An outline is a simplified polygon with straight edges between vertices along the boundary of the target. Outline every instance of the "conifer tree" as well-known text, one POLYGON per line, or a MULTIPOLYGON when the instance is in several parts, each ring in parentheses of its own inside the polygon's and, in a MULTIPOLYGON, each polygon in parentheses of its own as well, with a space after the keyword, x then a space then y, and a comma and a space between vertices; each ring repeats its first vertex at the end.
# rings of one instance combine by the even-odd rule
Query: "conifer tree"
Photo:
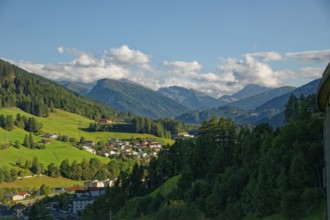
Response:
POLYGON ((32 133, 30 133, 29 138, 30 148, 33 149, 34 147, 34 143, 32 133))
POLYGON ((29 135, 25 135, 24 142, 23 140, 23 145, 28 148, 30 148, 31 147, 30 140, 28 136, 29 135))

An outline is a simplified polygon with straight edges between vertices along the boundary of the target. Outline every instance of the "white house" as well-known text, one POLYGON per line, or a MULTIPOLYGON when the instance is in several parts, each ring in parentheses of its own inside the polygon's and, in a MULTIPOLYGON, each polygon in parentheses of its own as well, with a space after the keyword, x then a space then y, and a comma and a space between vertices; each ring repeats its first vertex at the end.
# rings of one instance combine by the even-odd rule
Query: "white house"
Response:
POLYGON ((79 212, 77 211, 81 211, 85 209, 87 205, 92 204, 94 203, 95 199, 96 198, 89 197, 87 198, 77 198, 73 199, 72 209, 72 213, 76 214, 77 213, 79 212))
POLYGON ((15 193, 12 197, 12 200, 15 201, 22 200, 30 196, 30 194, 26 192, 20 192, 16 194, 15 193))

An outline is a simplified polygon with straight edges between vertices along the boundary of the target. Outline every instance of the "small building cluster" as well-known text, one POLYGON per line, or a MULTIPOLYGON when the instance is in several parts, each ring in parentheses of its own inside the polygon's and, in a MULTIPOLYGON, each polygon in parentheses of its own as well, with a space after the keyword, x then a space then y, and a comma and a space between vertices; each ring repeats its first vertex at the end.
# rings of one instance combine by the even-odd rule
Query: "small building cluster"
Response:
POLYGON ((87 205, 92 204, 93 204, 96 198, 106 193, 106 188, 104 187, 89 187, 86 189, 80 189, 75 191, 75 193, 71 195, 72 202, 73 203, 69 205, 69 212, 73 214, 77 214, 78 212, 83 211, 86 207, 87 205))
POLYGON ((105 180, 96 180, 88 181, 84 182, 84 186, 85 188, 94 187, 100 188, 103 187, 113 187, 115 182, 115 180, 113 179, 107 179, 105 180))
POLYGON ((109 157, 114 157, 119 156, 124 154, 127 157, 135 157, 146 158, 153 157, 157 156, 158 152, 161 150, 162 146, 161 144, 152 139, 136 139, 132 141, 122 141, 116 138, 114 139, 108 139, 108 143, 106 145, 106 150, 100 151, 99 154, 102 155, 109 157))

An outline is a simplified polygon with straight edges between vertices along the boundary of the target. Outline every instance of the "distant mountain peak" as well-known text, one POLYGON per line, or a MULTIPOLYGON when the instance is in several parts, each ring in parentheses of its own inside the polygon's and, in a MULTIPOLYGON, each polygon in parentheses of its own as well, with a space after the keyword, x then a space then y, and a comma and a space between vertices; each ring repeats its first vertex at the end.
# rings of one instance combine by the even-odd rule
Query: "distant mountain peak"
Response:
POLYGON ((214 98, 202 92, 198 91, 194 89, 190 89, 182 87, 176 86, 172 86, 168 87, 164 87, 159 89, 158 92, 159 93, 180 103, 191 109, 200 109, 211 108, 220 106, 221 102, 214 98))
POLYGON ((241 99, 249 97, 260 94, 261 93, 271 90, 272 89, 261 85, 255 84, 248 84, 241 90, 232 95, 232 97, 238 99, 238 100, 241 99))
POLYGON ((103 102, 108 105, 125 112, 133 112, 138 115, 145 116, 153 118, 174 117, 187 111, 190 109, 179 103, 167 97, 162 95, 155 91, 149 88, 139 84, 126 79, 115 80, 113 79, 103 79, 98 81, 97 85, 88 93, 88 96, 97 100, 103 102))

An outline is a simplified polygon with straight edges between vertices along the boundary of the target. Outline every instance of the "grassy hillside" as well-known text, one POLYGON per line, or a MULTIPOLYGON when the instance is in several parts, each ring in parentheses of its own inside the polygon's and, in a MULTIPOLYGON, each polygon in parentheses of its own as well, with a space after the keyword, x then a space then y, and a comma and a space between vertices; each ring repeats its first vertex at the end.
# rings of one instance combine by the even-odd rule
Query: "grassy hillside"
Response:
MULTIPOLYGON (((17 108, 6 108, 0 110, 0 114, 11 115, 15 118, 18 112, 19 113, 28 117, 35 117, 37 121, 43 124, 42 132, 47 133, 54 133, 62 135, 67 135, 75 138, 79 140, 81 136, 84 136, 86 140, 99 141, 103 141, 105 142, 110 138, 130 139, 139 137, 144 138, 154 138, 163 144, 172 142, 172 140, 167 140, 156 137, 152 135, 142 134, 103 132, 87 132, 79 128, 86 128, 92 121, 81 116, 57 109, 54 113, 50 113, 49 118, 37 117, 33 116, 17 108)), ((72 146, 68 143, 53 140, 50 144, 46 144, 46 149, 42 150, 32 149, 34 150, 28 149, 22 146, 19 150, 12 146, 7 149, 0 151, 0 166, 9 166, 16 163, 19 158, 23 163, 27 160, 31 160, 34 156, 38 157, 39 161, 44 164, 47 165, 52 162, 58 165, 65 159, 67 158, 71 161, 75 160, 80 161, 84 158, 88 159, 95 157, 106 163, 110 159, 103 157, 97 156, 72 146)), ((6 144, 8 139, 10 144, 14 144, 15 140, 18 140, 22 145, 25 135, 28 133, 22 129, 15 127, 13 131, 8 132, 0 128, 0 145, 6 144)), ((34 136, 33 138, 35 142, 42 140, 42 136, 34 136)))
POLYGON ((32 189, 34 188, 39 189, 42 184, 45 184, 46 186, 53 187, 64 187, 79 186, 83 186, 83 181, 76 181, 68 179, 62 177, 54 178, 46 176, 39 176, 37 177, 21 179, 13 182, 8 183, 4 182, 0 183, 0 188, 28 188, 32 189))
POLYGON ((149 194, 154 197, 159 193, 163 196, 165 197, 166 196, 174 189, 177 187, 177 183, 181 176, 182 175, 178 175, 170 178, 160 186, 154 190, 154 191, 149 194))

